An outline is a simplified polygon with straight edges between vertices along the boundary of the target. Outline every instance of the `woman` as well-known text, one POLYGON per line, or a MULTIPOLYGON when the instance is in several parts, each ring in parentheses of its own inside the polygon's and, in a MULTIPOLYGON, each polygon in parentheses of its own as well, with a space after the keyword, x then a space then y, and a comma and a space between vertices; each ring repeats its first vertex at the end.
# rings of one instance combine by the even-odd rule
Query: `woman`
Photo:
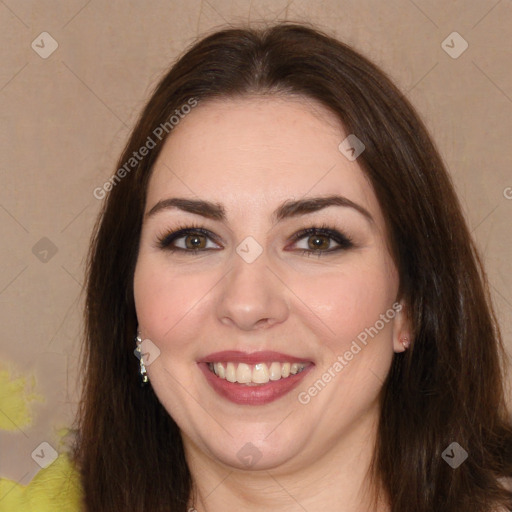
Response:
POLYGON ((480 263, 447 172, 418 115, 384 73, 347 46, 306 26, 282 24, 263 30, 230 29, 213 34, 194 45, 163 78, 143 112, 111 179, 94 192, 98 198, 108 194, 90 253, 87 291, 85 381, 76 451, 87 511, 319 510, 416 512, 505 510, 512 502, 503 480, 512 475, 512 432, 504 395, 504 352, 480 263))

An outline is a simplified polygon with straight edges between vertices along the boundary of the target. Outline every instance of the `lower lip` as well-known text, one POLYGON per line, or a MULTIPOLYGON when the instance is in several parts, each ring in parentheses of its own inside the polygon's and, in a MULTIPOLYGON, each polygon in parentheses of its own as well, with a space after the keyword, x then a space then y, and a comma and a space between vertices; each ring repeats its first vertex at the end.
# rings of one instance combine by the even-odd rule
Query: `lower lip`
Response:
POLYGON ((237 383, 233 383, 218 377, 210 370, 207 363, 198 363, 208 382, 214 390, 223 397, 234 403, 242 405, 263 405, 276 400, 290 392, 298 385, 314 365, 312 363, 299 373, 279 380, 253 386, 237 383))

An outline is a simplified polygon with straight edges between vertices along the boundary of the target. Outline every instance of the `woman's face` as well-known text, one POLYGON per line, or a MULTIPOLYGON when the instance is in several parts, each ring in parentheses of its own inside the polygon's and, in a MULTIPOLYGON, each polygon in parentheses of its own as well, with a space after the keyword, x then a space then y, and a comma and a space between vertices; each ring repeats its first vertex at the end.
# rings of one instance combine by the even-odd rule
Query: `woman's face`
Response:
POLYGON ((387 248, 383 216, 371 187, 356 160, 350 161, 338 147, 347 136, 333 114, 310 99, 265 97, 210 101, 199 105, 175 127, 157 161, 150 182, 134 280, 135 300, 140 332, 149 355, 148 376, 158 398, 181 429, 186 449, 233 467, 261 469, 302 467, 349 444, 366 442, 375 428, 379 409, 378 396, 405 327, 404 313, 397 312, 398 274, 387 248), (189 227, 190 232, 173 233, 189 227))

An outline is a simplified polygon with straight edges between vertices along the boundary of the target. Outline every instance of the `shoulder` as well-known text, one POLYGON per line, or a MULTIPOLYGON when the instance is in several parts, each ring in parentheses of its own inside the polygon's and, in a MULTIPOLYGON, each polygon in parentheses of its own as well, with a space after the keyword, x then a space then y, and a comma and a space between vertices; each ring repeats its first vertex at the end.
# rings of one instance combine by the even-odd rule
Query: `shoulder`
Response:
POLYGON ((499 480, 498 481, 505 489, 510 490, 512 491, 512 477, 501 477, 497 479, 499 480))
POLYGON ((5 497, 0 501, 0 512, 6 512, 15 510, 21 512, 52 512, 59 510, 70 512, 79 512, 81 508, 82 495, 79 474, 66 453, 61 453, 53 463, 45 469, 41 469, 28 485, 22 485, 7 479, 0 479, 0 495, 5 497))
MULTIPOLYGON (((498 481, 506 490, 511 491, 512 491, 512 477, 503 477, 498 479, 498 481)), ((510 510, 505 508, 501 508, 491 512, 510 512, 510 510)))

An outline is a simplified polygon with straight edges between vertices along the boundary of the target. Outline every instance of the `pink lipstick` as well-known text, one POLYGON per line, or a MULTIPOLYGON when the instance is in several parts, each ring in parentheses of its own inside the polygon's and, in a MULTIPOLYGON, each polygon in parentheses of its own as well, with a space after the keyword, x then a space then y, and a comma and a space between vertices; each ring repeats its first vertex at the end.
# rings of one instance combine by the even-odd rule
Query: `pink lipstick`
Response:
POLYGON ((314 367, 314 363, 305 359, 281 353, 270 351, 264 351, 249 353, 238 351, 223 351, 210 354, 200 359, 197 364, 205 376, 207 382, 217 394, 236 404, 245 405, 263 405, 279 399, 294 389, 304 378, 307 373, 314 367))

